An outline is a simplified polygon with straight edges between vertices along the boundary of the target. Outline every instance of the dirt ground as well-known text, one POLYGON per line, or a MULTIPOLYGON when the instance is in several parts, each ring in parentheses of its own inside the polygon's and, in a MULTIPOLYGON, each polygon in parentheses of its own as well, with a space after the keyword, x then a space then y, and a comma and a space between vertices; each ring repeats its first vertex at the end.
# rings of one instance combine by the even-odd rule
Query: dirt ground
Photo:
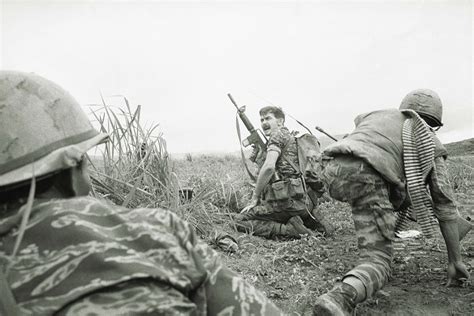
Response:
MULTIPOLYGON (((331 288, 335 281, 353 266, 357 259, 357 248, 351 221, 349 207, 341 203, 328 203, 323 211, 338 226, 336 235, 330 238, 305 237, 300 240, 274 241, 243 234, 237 235, 240 248, 236 254, 223 253, 225 263, 261 289, 279 306, 285 311, 294 315, 311 315, 311 308, 316 297, 331 288)), ((474 315, 474 284, 445 288, 447 256, 441 233, 436 240, 426 240, 422 237, 407 239, 397 242, 391 281, 375 296, 357 307, 357 315, 474 315)), ((474 233, 472 230, 461 243, 463 259, 473 275, 474 271, 474 233)), ((474 220, 474 203, 473 190, 467 190, 468 193, 457 193, 461 214, 474 220)))
MULTIPOLYGON (((215 247, 221 254, 226 265, 241 275, 260 289, 288 314, 295 315, 311 315, 313 305, 316 298, 330 289, 339 278, 356 265, 358 254, 350 208, 347 204, 335 202, 330 199, 320 205, 321 211, 337 229, 334 237, 305 237, 299 240, 286 240, 274 241, 236 232, 230 220, 229 212, 238 212, 248 201, 244 196, 252 191, 244 185, 248 175, 242 172, 241 163, 237 158, 224 157, 219 159, 206 157, 183 162, 178 169, 183 177, 187 176, 188 185, 205 192, 204 188, 212 188, 220 194, 211 201, 217 213, 224 212, 218 221, 214 220, 197 230, 213 245, 211 231, 218 229, 230 234, 237 239, 240 248, 234 254, 215 247), (225 186, 224 179, 229 179, 230 183, 225 186), (189 178, 190 174, 202 172, 189 178), (237 205, 231 198, 235 196, 237 205)), ((463 286, 446 288, 447 254, 440 232, 438 238, 426 241, 422 236, 397 242, 394 256, 393 273, 390 282, 375 296, 357 307, 357 315, 474 315, 474 287, 473 283, 463 286)), ((474 221, 474 158, 471 149, 474 139, 454 144, 448 149, 467 154, 450 157, 448 161, 452 185, 455 190, 461 215, 474 221)), ((474 231, 470 231, 461 244, 463 260, 474 277, 474 231)), ((193 207, 193 214, 198 214, 197 209, 193 207)), ((412 229, 420 229, 414 223, 412 229)), ((206 211, 205 216, 214 214, 206 211)), ((206 210, 211 205, 206 202, 206 210)))

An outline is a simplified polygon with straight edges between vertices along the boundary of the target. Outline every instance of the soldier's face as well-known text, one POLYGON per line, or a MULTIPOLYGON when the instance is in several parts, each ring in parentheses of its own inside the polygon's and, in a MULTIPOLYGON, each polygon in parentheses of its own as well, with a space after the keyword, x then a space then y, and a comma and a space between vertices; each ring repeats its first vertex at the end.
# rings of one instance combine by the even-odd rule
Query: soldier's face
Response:
POLYGON ((72 168, 71 171, 72 175, 71 176, 71 183, 73 191, 76 196, 87 196, 91 188, 91 182, 88 170, 87 159, 82 159, 78 166, 72 168))
POLYGON ((275 130, 282 126, 283 126, 283 119, 279 118, 276 118, 273 113, 269 113, 262 115, 260 120, 261 124, 261 127, 265 135, 268 136, 275 130))

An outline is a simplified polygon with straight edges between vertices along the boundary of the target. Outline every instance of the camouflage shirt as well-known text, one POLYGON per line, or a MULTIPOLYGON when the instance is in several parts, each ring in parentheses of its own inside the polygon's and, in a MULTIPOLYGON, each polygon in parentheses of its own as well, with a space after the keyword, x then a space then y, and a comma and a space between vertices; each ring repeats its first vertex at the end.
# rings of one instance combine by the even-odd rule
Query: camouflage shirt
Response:
MULTIPOLYGON (((394 185, 401 191, 405 190, 405 180, 403 160, 402 127, 407 117, 400 111, 396 109, 388 109, 371 112, 359 115, 355 120, 356 127, 353 132, 343 139, 330 145, 324 150, 324 154, 330 156, 335 156, 340 154, 353 155, 361 158, 367 162, 387 180, 394 185)), ((447 151, 433 132, 433 137, 435 144, 435 157, 447 156, 447 151)))
MULTIPOLYGON (((233 272, 223 267, 216 252, 200 241, 190 226, 171 212, 161 209, 129 209, 115 206, 90 197, 41 201, 36 201, 18 254, 13 260, 7 279, 23 315, 116 315, 153 314, 180 315, 184 314, 203 315, 212 315, 220 313, 226 315, 277 315, 282 313, 264 295, 233 272)), ((18 232, 12 231, 3 234, 0 245, 0 258, 4 267, 7 263, 7 256, 11 254, 18 232)))
MULTIPOLYGON (((330 156, 346 155, 359 157, 365 161, 378 172, 386 180, 390 183, 390 199, 396 209, 405 209, 410 203, 406 190, 406 182, 404 168, 403 153, 402 130, 404 122, 407 117, 400 110, 394 109, 388 109, 371 112, 359 115, 355 120, 356 127, 354 131, 343 139, 326 147, 323 154, 330 156)), ((435 158, 447 157, 447 151, 433 132, 433 139, 435 144, 434 153, 435 158)))
POLYGON ((276 165, 276 170, 282 178, 294 178, 298 176, 299 172, 293 168, 287 160, 290 160, 295 166, 299 166, 298 159, 298 150, 295 137, 286 127, 281 127, 281 128, 272 132, 269 138, 267 145, 267 151, 275 151, 280 154, 277 160, 276 165), (284 155, 286 159, 283 158, 284 155))

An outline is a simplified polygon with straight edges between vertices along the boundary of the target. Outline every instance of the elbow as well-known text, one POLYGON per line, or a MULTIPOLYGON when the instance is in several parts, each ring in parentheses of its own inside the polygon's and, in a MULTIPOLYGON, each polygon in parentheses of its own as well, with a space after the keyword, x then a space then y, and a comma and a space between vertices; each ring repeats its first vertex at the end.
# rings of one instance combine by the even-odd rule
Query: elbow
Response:
POLYGON ((275 167, 271 166, 265 166, 262 168, 262 172, 266 175, 268 176, 272 176, 273 175, 275 171, 275 167))

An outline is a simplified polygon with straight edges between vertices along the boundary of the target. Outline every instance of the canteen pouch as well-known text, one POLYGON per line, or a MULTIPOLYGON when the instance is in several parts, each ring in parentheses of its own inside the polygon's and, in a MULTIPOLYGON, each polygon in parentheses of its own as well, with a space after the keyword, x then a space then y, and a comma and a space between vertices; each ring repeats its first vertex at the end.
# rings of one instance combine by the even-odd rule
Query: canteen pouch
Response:
POLYGON ((271 189, 273 192, 275 199, 275 201, 279 201, 286 200, 290 198, 289 186, 289 182, 287 181, 281 180, 275 182, 271 184, 271 189))
POLYGON ((289 193, 290 197, 296 199, 300 199, 304 197, 304 194, 305 192, 301 178, 292 178, 288 180, 289 184, 289 193))
POLYGON ((268 186, 264 194, 265 200, 269 202, 282 201, 288 200, 290 198, 296 199, 300 199, 304 197, 305 193, 304 186, 301 178, 295 178, 293 179, 281 180, 274 182, 268 186))

